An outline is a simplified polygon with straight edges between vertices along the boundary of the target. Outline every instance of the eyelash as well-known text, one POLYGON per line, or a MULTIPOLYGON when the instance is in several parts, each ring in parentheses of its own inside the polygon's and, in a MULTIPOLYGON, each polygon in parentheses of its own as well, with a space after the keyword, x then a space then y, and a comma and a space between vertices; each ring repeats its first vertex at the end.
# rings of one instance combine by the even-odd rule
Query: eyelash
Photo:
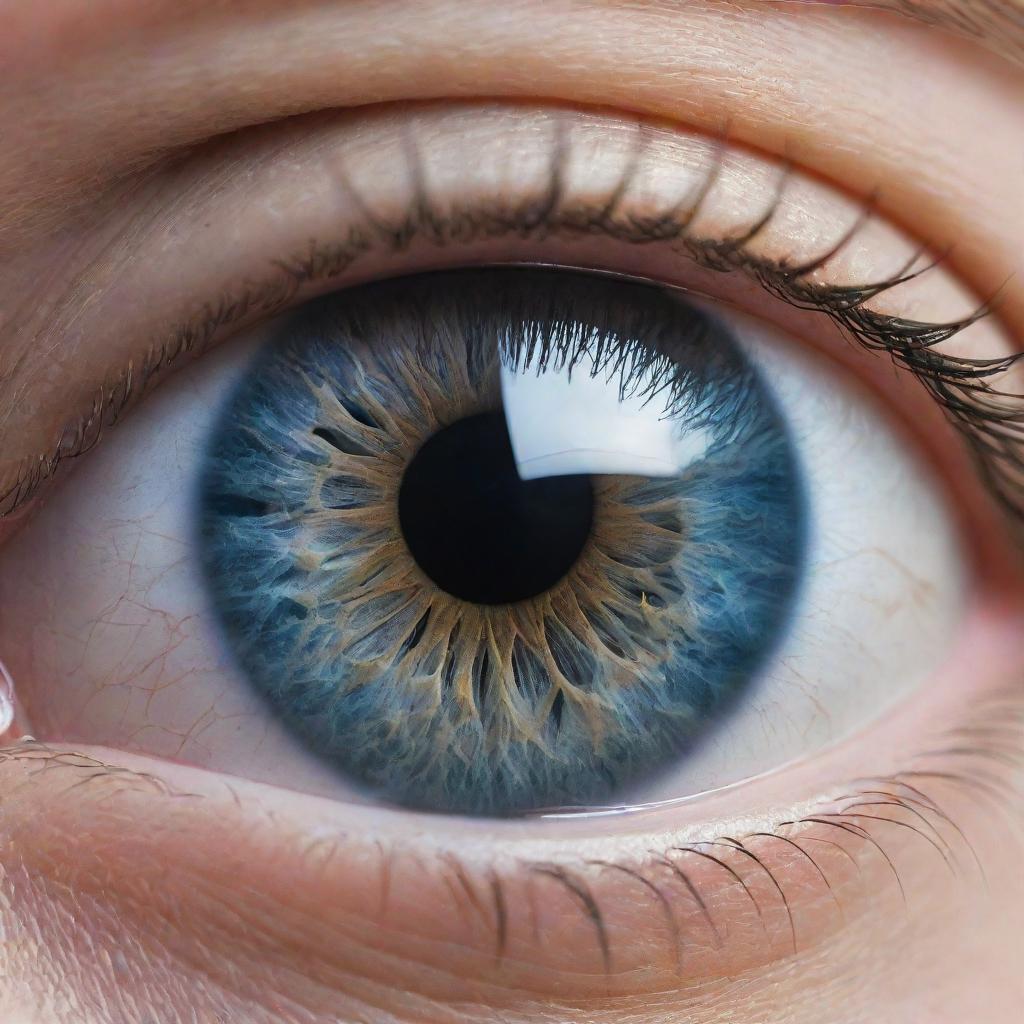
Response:
MULTIPOLYGON (((959 321, 932 325, 866 310, 864 303, 924 272, 904 273, 862 286, 823 286, 808 277, 853 238, 871 214, 871 206, 838 244, 815 261, 794 266, 754 258, 746 248, 770 223, 779 206, 789 171, 782 175, 775 201, 746 233, 727 239, 694 238, 687 233, 718 176, 724 144, 702 187, 685 203, 655 218, 616 220, 617 208, 640 164, 641 147, 619 183, 600 202, 563 204, 562 177, 569 150, 561 134, 553 149, 548 192, 510 209, 498 203, 444 217, 430 201, 417 151, 408 153, 416 194, 404 219, 391 225, 375 220, 348 181, 343 183, 364 211, 364 224, 350 228, 343 243, 311 244, 307 253, 275 264, 277 275, 257 285, 247 284, 201 313, 95 397, 92 410, 63 435, 53 454, 21 467, 12 484, 0 490, 0 519, 25 504, 64 462, 87 454, 133 401, 144 395, 162 373, 187 355, 202 352, 225 329, 256 316, 269 317, 287 307, 304 285, 337 278, 378 247, 398 254, 420 237, 439 247, 483 238, 603 235, 627 244, 676 244, 678 253, 710 271, 743 273, 792 306, 825 314, 865 350, 887 353, 897 365, 914 375, 944 409, 966 440, 991 488, 1019 528, 1024 532, 1024 491, 1018 478, 1024 469, 1024 416, 1012 406, 1024 396, 1001 393, 991 382, 1021 359, 1018 355, 989 360, 957 358, 934 349, 991 312, 991 302, 959 321)), ((784 886, 757 844, 771 841, 809 862, 841 912, 842 906, 822 859, 804 847, 834 847, 859 870, 858 851, 873 850, 885 860, 901 893, 904 883, 879 831, 910 829, 935 850, 956 873, 955 843, 965 844, 982 870, 964 832, 921 787, 931 783, 963 788, 977 798, 1008 803, 1016 796, 1005 791, 1006 783, 984 767, 1019 760, 1019 732, 1024 732, 1024 711, 1016 694, 984 708, 984 718, 950 738, 947 749, 930 752, 902 772, 885 778, 862 780, 815 811, 738 837, 722 836, 653 852, 640 862, 516 863, 516 871, 557 884, 591 923, 605 972, 611 973, 615 951, 602 905, 590 887, 590 872, 606 870, 628 875, 656 899, 673 929, 675 898, 694 900, 720 949, 725 940, 713 918, 709 896, 692 881, 681 860, 689 856, 718 865, 726 882, 743 892, 764 924, 754 871, 784 907, 794 949, 799 935, 784 886), (651 873, 662 869, 679 883, 678 895, 666 895, 651 873), (932 759, 964 763, 963 770, 929 768, 932 759)), ((504 955, 507 935, 508 898, 503 877, 494 867, 482 878, 453 856, 446 864, 452 894, 482 915, 490 901, 498 959, 504 955)), ((164 784, 127 770, 110 768, 83 756, 57 753, 32 740, 0 753, 0 760, 38 759, 41 772, 59 764, 82 771, 88 781, 113 778, 147 780, 166 793, 164 784)))
MULTIPOLYGON (((730 937, 714 915, 720 883, 734 888, 753 908, 767 946, 784 941, 772 933, 769 914, 780 909, 785 938, 781 953, 800 951, 800 921, 787 893, 784 876, 773 867, 771 850, 760 847, 772 840, 780 854, 794 853, 813 869, 815 881, 825 889, 841 923, 843 917, 842 880, 833 877, 818 848, 835 849, 862 886, 862 856, 874 854, 881 858, 903 907, 909 908, 904 875, 888 842, 897 835, 912 833, 943 861, 953 880, 963 871, 957 851, 968 851, 971 871, 984 881, 985 869, 964 830, 928 791, 938 787, 962 790, 976 803, 1001 814, 1015 810, 1019 796, 1013 784, 999 773, 1022 768, 1020 744, 1024 729, 1024 706, 1015 687, 986 700, 967 723, 945 735, 942 745, 918 755, 903 770, 888 776, 861 779, 821 801, 804 814, 735 836, 724 835, 672 845, 620 860, 583 859, 570 863, 524 859, 480 869, 447 852, 437 857, 442 882, 464 919, 477 918, 493 931, 494 953, 499 964, 507 954, 511 904, 509 884, 527 878, 527 892, 534 882, 554 882, 589 924, 604 972, 609 977, 615 968, 615 946, 610 919, 613 911, 595 891, 600 874, 613 872, 632 879, 657 903, 672 938, 678 975, 686 973, 682 947, 688 937, 703 942, 709 932, 721 953, 730 937), (702 931, 697 937, 683 932, 676 915, 687 899, 697 908, 702 931), (686 867, 686 857, 692 865, 713 864, 720 881, 709 885, 696 882, 686 867), (673 892, 659 882, 658 871, 679 885, 673 892)), ((52 749, 28 737, 0 752, 0 763, 23 763, 30 774, 69 771, 69 790, 85 785, 144 786, 169 799, 193 796, 141 771, 105 764, 87 755, 52 749)), ((386 914, 392 874, 403 857, 423 869, 422 852, 377 842, 381 877, 380 915, 386 914)), ((345 844, 345 836, 315 842, 345 844)), ((542 942, 531 906, 536 941, 542 942)), ((633 903, 636 893, 623 897, 633 903)))
POLYGON ((563 124, 554 139, 548 187, 543 195, 509 208, 498 203, 444 215, 431 203, 420 153, 408 136, 405 149, 415 193, 406 217, 390 225, 377 219, 343 173, 340 181, 364 215, 364 224, 350 227, 344 242, 324 245, 311 241, 309 251, 290 260, 272 261, 279 274, 256 286, 246 281, 236 296, 227 295, 179 330, 170 342, 153 348, 141 362, 129 364, 114 383, 96 395, 91 411, 63 433, 51 454, 21 464, 12 482, 0 489, 0 519, 26 504, 63 463, 86 455, 133 401, 148 391, 155 379, 186 355, 200 353, 223 329, 255 317, 270 317, 290 305, 301 286, 338 277, 379 246, 397 254, 421 237, 438 247, 500 237, 539 238, 603 234, 614 241, 635 244, 669 244, 704 269, 716 272, 741 272, 788 305, 825 314, 865 351, 887 353, 895 364, 913 375, 945 411, 968 445, 982 477, 1009 516, 1016 533, 1024 536, 1024 419, 1019 404, 1024 396, 1000 391, 991 382, 1013 368, 1024 352, 993 359, 954 357, 934 350, 991 312, 991 300, 963 319, 945 323, 926 323, 879 313, 864 307, 869 300, 926 272, 937 264, 912 272, 907 268, 887 279, 858 286, 830 286, 808 281, 808 277, 848 244, 871 217, 875 199, 870 199, 858 221, 835 246, 815 260, 796 265, 754 257, 746 248, 771 222, 781 202, 791 168, 784 167, 773 202, 756 223, 740 235, 723 239, 695 238, 688 232, 719 175, 725 153, 724 139, 701 186, 687 200, 657 217, 616 219, 617 210, 642 162, 646 126, 638 121, 637 147, 620 180, 603 199, 589 203, 564 203, 564 168, 571 152, 563 124))

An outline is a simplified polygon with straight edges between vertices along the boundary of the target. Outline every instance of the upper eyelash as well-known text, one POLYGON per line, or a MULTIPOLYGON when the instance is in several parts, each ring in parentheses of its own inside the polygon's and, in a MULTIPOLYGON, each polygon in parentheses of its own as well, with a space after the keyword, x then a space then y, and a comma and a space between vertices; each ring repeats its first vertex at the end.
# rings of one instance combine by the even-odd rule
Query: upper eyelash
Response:
POLYGON ((565 201, 564 172, 572 142, 564 119, 558 118, 554 132, 547 187, 538 195, 508 206, 500 197, 490 203, 442 212, 429 194, 423 160, 413 137, 407 132, 403 142, 414 195, 404 216, 390 223, 376 216, 341 168, 337 178, 362 214, 362 223, 350 225, 343 241, 324 244, 311 240, 307 251, 286 260, 272 260, 276 275, 258 284, 246 282, 182 326, 168 342, 152 347, 140 362, 131 362, 112 385, 99 390, 88 413, 64 430, 52 452, 20 463, 10 483, 0 486, 0 520, 25 504, 64 462, 86 455, 132 401, 146 392, 156 378, 185 355, 204 350, 222 330, 255 315, 269 317, 288 307, 303 285, 338 277, 379 246, 398 253, 419 237, 438 246, 513 235, 524 238, 597 233, 627 244, 669 244, 704 269, 719 272, 741 271, 788 305, 825 314, 863 350, 886 353, 925 387, 964 438, 981 475, 1008 514, 1017 534, 1024 536, 1024 395, 1001 391, 991 383, 1019 362, 1024 353, 986 359, 951 356, 934 349, 992 312, 992 299, 967 317, 944 323, 931 323, 880 313, 865 306, 870 300, 936 265, 911 272, 909 267, 882 280, 859 285, 829 285, 810 280, 810 275, 851 241, 873 213, 874 197, 869 199, 859 220, 834 246, 814 260, 797 264, 754 256, 747 248, 771 223, 780 206, 792 167, 784 165, 773 202, 746 231, 721 239, 696 237, 689 231, 716 182, 726 154, 724 135, 702 183, 684 200, 654 217, 619 216, 619 208, 642 165, 643 152, 655 126, 638 120, 634 155, 605 196, 589 202, 565 201))
MULTIPOLYGON (((905 274, 860 287, 821 286, 805 280, 812 268, 755 260, 743 249, 757 234, 722 240, 686 238, 681 220, 614 223, 614 194, 604 202, 575 208, 566 224, 558 226, 555 207, 545 209, 544 220, 532 221, 528 214, 505 221, 508 233, 588 231, 640 244, 678 240, 686 246, 689 255, 707 269, 746 272, 783 301, 830 315, 865 348, 886 351, 924 383, 955 420, 960 416, 970 444, 978 423, 994 429, 1000 446, 1008 444, 1000 428, 1009 424, 1012 444, 1000 458, 1006 489, 1013 498, 1010 468, 1024 465, 1022 425, 1002 410, 997 418, 984 406, 977 417, 972 406, 961 408, 958 389, 970 398, 1001 397, 988 383, 1015 363, 1017 355, 998 360, 960 360, 933 352, 933 346, 951 337, 989 312, 987 305, 971 316, 949 324, 928 324, 871 313, 863 304, 906 278, 905 274)), ((179 331, 171 342, 156 349, 138 365, 129 367, 115 385, 98 396, 92 413, 73 429, 51 457, 52 465, 7 510, 0 494, 0 516, 23 503, 63 460, 86 453, 135 396, 141 395, 158 375, 186 353, 206 347, 221 330, 257 312, 270 315, 287 305, 304 283, 338 275, 369 251, 374 238, 398 251, 422 233, 421 210, 412 209, 409 222, 391 227, 371 223, 368 233, 339 246, 311 245, 308 253, 278 265, 280 277, 221 300, 179 331)), ((929 797, 931 808, 920 808, 919 775, 936 775, 984 796, 989 785, 980 762, 1002 763, 1004 756, 1021 757, 1017 743, 1001 745, 1002 733, 965 744, 961 735, 950 750, 937 752, 935 757, 970 758, 970 770, 934 772, 918 769, 859 785, 835 806, 796 820, 775 823, 774 830, 732 838, 723 836, 677 848, 691 856, 709 858, 722 866, 757 906, 757 896, 733 865, 753 858, 773 881, 772 869, 749 850, 732 855, 717 843, 735 847, 761 840, 788 841, 783 832, 809 822, 835 833, 839 842, 869 846, 887 859, 882 842, 862 822, 877 828, 878 822, 859 815, 858 801, 878 795, 871 788, 892 790, 893 803, 907 815, 904 825, 924 835, 930 831, 913 820, 921 812, 959 833, 958 828, 929 797)), ((564 887, 593 924, 601 959, 610 972, 614 951, 602 909, 589 889, 585 870, 602 868, 596 863, 566 866, 531 863, 523 866, 564 887)), ((505 943, 505 897, 501 876, 493 871, 485 882, 477 881, 480 899, 491 893, 499 959, 505 943)), ((90 772, 90 778, 108 778, 109 770, 98 764, 75 763, 72 755, 51 755, 90 772)), ((454 860, 450 866, 459 888, 474 884, 467 869, 454 860)), ((1005 504, 1016 518, 1024 518, 1024 494, 1005 504)), ((985 470, 990 457, 982 431, 977 453, 985 470)), ((640 885, 644 876, 633 866, 608 863, 605 869, 634 872, 640 885)), ((501 221, 479 210, 481 233, 501 221)), ((999 732, 1008 706, 985 729, 999 732)), ((703 905, 701 892, 691 888, 688 895, 703 905)), ((0 761, 21 755, 0 751, 0 761)), ((143 778, 122 768, 122 778, 143 778)), ((44 764, 50 764, 41 748, 34 748, 44 764)), ((827 841, 803 836, 799 843, 827 841)), ((1019 704, 1012 704, 1017 721, 1021 721, 1019 704)), ((896 884, 903 888, 898 871, 892 868, 896 884)), ((994 789, 987 796, 1006 796, 994 789)), ((697 215, 688 209, 688 222, 697 215)))

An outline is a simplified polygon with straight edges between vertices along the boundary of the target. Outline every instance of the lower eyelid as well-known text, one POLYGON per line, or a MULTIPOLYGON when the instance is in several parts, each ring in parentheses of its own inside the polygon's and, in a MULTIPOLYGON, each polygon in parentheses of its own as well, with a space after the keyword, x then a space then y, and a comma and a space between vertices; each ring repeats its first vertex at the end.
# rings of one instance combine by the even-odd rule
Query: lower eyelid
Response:
MULTIPOLYGON (((417 967, 446 972, 454 949, 461 981, 543 993, 551 983, 575 998, 654 991, 685 981, 733 974, 792 952, 792 935, 786 906, 769 891, 782 882, 790 892, 808 888, 810 864, 775 859, 771 843, 747 842, 764 867, 750 871, 750 857, 709 842, 660 852, 652 863, 614 862, 599 846, 592 860, 515 857, 516 842, 507 843, 500 856, 429 851, 422 846, 330 834, 312 838, 305 829, 286 838, 282 826, 229 805, 154 795, 143 782, 102 775, 85 759, 65 758, 62 767, 49 771, 47 824, 33 843, 15 844, 22 852, 15 865, 43 880, 53 876, 52 849, 64 829, 76 833, 76 864, 61 869, 65 882, 83 904, 124 899, 125 905, 104 909, 145 934, 145 916, 166 914, 173 900, 179 919, 217 928, 219 892, 246 894, 231 913, 270 933, 272 947, 283 937, 276 930, 299 918, 303 944, 327 946, 326 958, 352 966, 373 949, 398 960, 413 977, 417 967), (132 883, 107 887, 104 879, 119 874, 148 889, 149 861, 156 858, 168 885, 133 905, 132 883), (88 819, 62 797, 61 788, 92 778, 88 819), (135 819, 131 836, 102 838, 113 822, 100 820, 104 814, 135 819), (185 879, 192 879, 188 893, 180 888, 185 879)), ((836 928, 835 915, 819 915, 819 893, 799 908, 799 943, 811 940, 811 932, 836 928)), ((835 865, 818 855, 816 863, 833 871, 826 902, 848 883, 851 860, 838 851, 835 865)), ((444 996, 457 999, 449 977, 444 996)))
POLYGON ((995 608, 979 613, 958 655, 929 695, 872 731, 870 769, 881 777, 848 781, 865 764, 861 737, 826 758, 702 799, 620 816, 479 823, 348 806, 173 764, 100 749, 55 748, 25 742, 0 753, 8 841, 2 857, 16 910, 44 890, 59 908, 73 901, 92 923, 110 921, 118 943, 144 942, 157 926, 166 937, 159 955, 190 961, 197 942, 218 950, 224 929, 260 935, 257 949, 234 949, 213 971, 259 956, 261 971, 290 960, 358 991, 375 984, 438 999, 485 998, 501 1001, 556 997, 575 1002, 683 990, 792 957, 794 929, 800 957, 838 936, 856 945, 858 932, 913 915, 938 884, 950 899, 966 899, 1004 841, 1004 815, 1019 797, 1019 751, 1024 725, 1019 689, 1021 611, 995 608), (68 837, 73 837, 74 860, 65 860, 68 837))
POLYGON ((949 899, 964 899, 985 865, 973 858, 991 846, 993 820, 1018 797, 1006 759, 1024 734, 1024 713, 1018 692, 977 702, 961 734, 938 735, 931 753, 904 761, 899 774, 851 784, 772 822, 729 821, 666 833, 597 837, 585 822, 576 839, 563 823, 550 822, 551 839, 516 825, 468 829, 439 843, 432 819, 402 820, 397 833, 374 812, 346 818, 340 831, 323 802, 240 783, 236 791, 203 771, 176 770, 170 783, 148 773, 155 763, 116 755, 127 767, 113 769, 91 756, 24 744, 0 754, 10 840, 3 855, 14 910, 30 918, 42 893, 51 906, 71 910, 121 944, 138 942, 148 965, 165 972, 189 963, 196 947, 213 951, 206 975, 233 991, 247 988, 239 964, 267 973, 296 970, 332 990, 331 1010, 339 1012, 338 991, 355 1002, 377 989, 439 1002, 481 999, 493 1008, 515 1006, 534 998, 581 1007, 652 993, 683 993, 793 956, 793 934, 801 958, 840 932, 854 944, 861 929, 912 918, 929 888, 941 884, 949 899), (225 951, 222 928, 254 939, 225 951), (62 860, 66 836, 74 836, 75 861, 62 860), (147 944, 156 927, 164 938, 157 949, 147 944))
POLYGON ((919 700, 822 758, 707 797, 627 815, 480 823, 351 806, 122 752, 25 742, 0 752, 6 842, 0 854, 15 921, 34 920, 53 948, 93 964, 86 936, 102 931, 105 942, 140 950, 148 972, 163 976, 190 969, 196 947, 212 950, 205 975, 235 994, 258 1000, 246 979, 284 972, 298 991, 326 985, 334 1014, 343 1000, 402 997, 514 1007, 534 999, 578 1008, 671 992, 671 998, 791 959, 794 930, 799 958, 840 941, 867 957, 875 929, 911 918, 939 886, 947 900, 969 900, 1007 843, 1005 816, 1020 798, 1019 752, 1024 726, 1019 687, 1022 614, 1018 606, 979 608, 956 656, 919 700), (63 913, 85 924, 70 940, 60 928, 63 913), (867 769, 881 778, 853 780, 867 769), (224 946, 223 935, 244 936, 224 946))

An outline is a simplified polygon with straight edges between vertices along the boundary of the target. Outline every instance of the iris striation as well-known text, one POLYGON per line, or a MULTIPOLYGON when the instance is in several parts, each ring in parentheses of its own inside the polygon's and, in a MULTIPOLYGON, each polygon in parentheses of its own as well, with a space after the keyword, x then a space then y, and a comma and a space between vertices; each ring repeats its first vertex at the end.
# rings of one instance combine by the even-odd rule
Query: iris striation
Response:
POLYGON ((226 404, 208 444, 198 496, 198 537, 207 584, 227 642, 247 680, 302 743, 363 791, 404 807, 498 816, 551 806, 607 804, 664 774, 700 742, 756 680, 759 669, 784 634, 803 568, 805 510, 799 471, 786 425, 764 381, 725 328, 702 311, 650 286, 562 271, 507 269, 420 275, 342 292, 304 307, 257 358, 226 404), (603 390, 610 413, 594 408, 603 390), (663 438, 657 460, 650 438, 663 438))

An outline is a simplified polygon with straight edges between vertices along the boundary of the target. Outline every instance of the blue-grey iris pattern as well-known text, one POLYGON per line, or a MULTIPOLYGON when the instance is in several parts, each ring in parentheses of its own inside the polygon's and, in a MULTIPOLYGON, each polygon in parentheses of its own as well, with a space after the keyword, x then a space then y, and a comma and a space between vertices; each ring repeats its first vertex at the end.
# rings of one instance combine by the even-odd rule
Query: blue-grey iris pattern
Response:
POLYGON ((208 447, 198 495, 198 544, 219 624, 244 676, 304 745, 368 795, 419 809, 498 815, 546 807, 617 802, 685 757, 753 684, 759 669, 784 635, 803 570, 805 508, 797 459, 782 416, 763 380, 725 328, 703 312, 653 287, 568 272, 506 269, 423 275, 342 292, 301 309, 255 361, 223 411, 208 447), (586 546, 568 573, 543 594, 513 603, 473 605, 440 590, 411 557, 397 517, 403 471, 424 443, 447 425, 502 406, 501 367, 533 373, 566 368, 613 377, 623 396, 643 389, 681 433, 702 429, 712 438, 703 455, 672 477, 594 476, 593 526, 586 546))

